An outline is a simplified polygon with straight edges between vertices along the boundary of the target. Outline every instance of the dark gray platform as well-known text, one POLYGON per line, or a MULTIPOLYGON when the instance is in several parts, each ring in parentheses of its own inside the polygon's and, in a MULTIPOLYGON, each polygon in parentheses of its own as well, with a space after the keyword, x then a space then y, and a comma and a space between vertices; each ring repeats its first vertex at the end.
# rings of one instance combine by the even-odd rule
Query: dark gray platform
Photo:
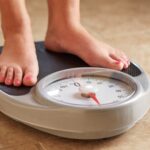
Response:
MULTIPOLYGON (((65 69, 79 67, 87 67, 88 65, 82 61, 82 60, 77 57, 73 55, 61 53, 57 54, 59 53, 48 52, 50 51, 45 50, 43 43, 44 42, 36 42, 35 45, 36 45, 38 61, 39 61, 39 65, 40 71, 38 76, 38 80, 40 80, 41 79, 47 75, 52 73, 58 71, 65 69)), ((27 87, 23 86, 19 87, 8 86, 1 84, 0 86, 0 90, 1 90, 9 94, 10 95, 23 95, 29 92, 31 88, 32 87, 27 87)), ((129 74, 133 76, 137 76, 141 74, 141 72, 135 65, 131 63, 130 67, 127 69, 122 71, 129 74)), ((1 52, 2 48, 2 46, 0 49, 1 52)))

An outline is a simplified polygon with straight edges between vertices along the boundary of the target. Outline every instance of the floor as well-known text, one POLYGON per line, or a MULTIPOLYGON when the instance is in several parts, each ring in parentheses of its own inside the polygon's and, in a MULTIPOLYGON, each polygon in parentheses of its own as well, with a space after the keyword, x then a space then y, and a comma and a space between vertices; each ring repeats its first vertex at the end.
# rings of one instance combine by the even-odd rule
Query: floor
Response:
MULTIPOLYGON (((150 0, 106 0, 81 0, 81 13, 82 23, 87 29, 92 34, 100 40, 102 40, 116 47, 125 51, 131 59, 138 63, 144 68, 146 72, 150 74, 150 66, 149 68, 150 60, 150 10, 149 8, 150 4, 150 0)), ((130 130, 126 133, 122 135, 109 139, 89 141, 71 140, 61 138, 38 131, 15 121, 0 113, 0 150, 77 150, 75 149, 82 150, 142 150, 140 149, 149 150, 150 148, 150 111, 145 117, 130 130)), ((34 39, 37 40, 44 40, 44 35, 46 31, 47 19, 47 11, 46 0, 37 0, 35 1, 27 0, 28 9, 31 16, 33 29, 34 39)), ((2 37, 0 34, 0 43, 3 43, 2 37)))

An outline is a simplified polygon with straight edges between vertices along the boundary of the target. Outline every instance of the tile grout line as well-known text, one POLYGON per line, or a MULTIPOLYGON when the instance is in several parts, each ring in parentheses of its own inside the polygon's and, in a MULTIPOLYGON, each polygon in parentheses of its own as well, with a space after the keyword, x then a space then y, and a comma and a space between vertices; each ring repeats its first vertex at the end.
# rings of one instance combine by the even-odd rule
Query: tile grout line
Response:
POLYGON ((44 150, 47 150, 41 142, 39 142, 40 147, 44 150))

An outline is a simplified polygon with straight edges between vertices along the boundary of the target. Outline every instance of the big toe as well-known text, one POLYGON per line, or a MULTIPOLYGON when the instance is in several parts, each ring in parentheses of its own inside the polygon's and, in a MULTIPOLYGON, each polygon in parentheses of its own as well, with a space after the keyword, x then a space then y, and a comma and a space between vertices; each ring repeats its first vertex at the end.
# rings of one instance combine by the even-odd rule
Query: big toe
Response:
POLYGON ((122 70, 124 67, 124 63, 121 61, 112 59, 111 57, 110 57, 106 59, 106 67, 112 69, 118 70, 122 70))
POLYGON ((130 62, 126 55, 122 52, 123 53, 119 52, 121 53, 111 54, 109 55, 113 60, 118 61, 119 64, 119 62, 123 64, 123 68, 121 69, 127 69, 129 67, 130 63, 130 62))
POLYGON ((32 86, 36 84, 37 80, 37 75, 38 73, 31 70, 28 70, 28 68, 25 72, 25 74, 23 80, 23 84, 26 86, 32 86))

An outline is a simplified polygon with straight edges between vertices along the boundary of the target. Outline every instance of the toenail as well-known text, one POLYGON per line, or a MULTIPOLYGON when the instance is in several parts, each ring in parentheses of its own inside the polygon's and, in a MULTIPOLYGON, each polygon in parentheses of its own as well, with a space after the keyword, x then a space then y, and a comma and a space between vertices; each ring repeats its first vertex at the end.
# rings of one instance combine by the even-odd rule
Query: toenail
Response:
POLYGON ((122 61, 116 61, 115 64, 119 65, 121 62, 122 61))
POLYGON ((17 85, 21 84, 20 83, 20 80, 16 80, 15 83, 17 85))
POLYGON ((31 80, 32 77, 31 76, 27 76, 26 79, 27 80, 31 80))
POLYGON ((10 79, 6 79, 8 80, 6 81, 8 84, 12 82, 11 81, 10 79))

